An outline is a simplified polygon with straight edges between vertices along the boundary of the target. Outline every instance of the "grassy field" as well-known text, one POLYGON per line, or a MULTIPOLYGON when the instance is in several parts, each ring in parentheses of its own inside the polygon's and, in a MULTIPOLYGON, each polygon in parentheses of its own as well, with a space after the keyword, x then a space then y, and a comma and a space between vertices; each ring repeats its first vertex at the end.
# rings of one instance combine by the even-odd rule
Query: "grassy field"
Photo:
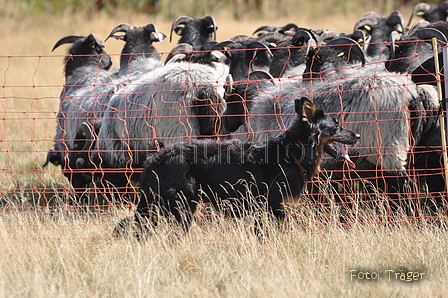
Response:
MULTIPOLYGON (((448 277, 448 240, 446 219, 437 227, 425 222, 402 222, 393 226, 382 223, 366 211, 352 215, 347 225, 334 224, 338 221, 337 209, 316 217, 316 210, 307 209, 294 211, 289 223, 280 230, 272 228, 270 238, 263 243, 253 237, 246 222, 226 220, 219 217, 199 217, 188 237, 174 242, 169 236, 170 226, 162 226, 159 235, 143 243, 112 238, 112 230, 117 221, 131 213, 128 207, 96 208, 77 208, 65 206, 70 187, 58 167, 40 168, 47 151, 52 145, 59 102, 58 97, 64 81, 62 61, 66 49, 62 47, 51 53, 51 48, 58 39, 69 34, 88 35, 91 31, 104 40, 115 25, 124 22, 137 26, 153 23, 168 36, 172 20, 123 10, 116 13, 61 12, 55 13, 42 11, 37 14, 24 13, 20 6, 33 1, 0 1, 0 28, 3 36, 0 51, 0 196, 3 204, 0 215, 0 297, 167 297, 411 297, 447 297, 446 281, 448 277), (33 201, 43 197, 60 207, 33 207, 33 201)), ((258 18, 252 14, 237 21, 217 8, 213 12, 204 11, 203 16, 213 13, 218 23, 218 40, 225 40, 236 34, 251 34, 255 28, 265 24, 282 25, 291 22, 314 29, 325 28, 340 32, 349 32, 357 19, 367 10, 376 10, 387 16, 395 8, 387 1, 366 1, 363 8, 352 9, 348 1, 345 7, 335 9, 339 14, 330 14, 331 1, 318 1, 313 10, 307 3, 279 16, 279 8, 258 18)), ((123 42, 109 39, 106 49, 117 67, 123 42)), ((167 40, 156 48, 161 52, 168 52, 174 45, 167 40)), ((406 21, 412 8, 401 9, 406 21)), ((296 1, 283 1, 286 7, 296 1)))
POLYGON ((118 240, 110 238, 110 232, 116 220, 114 215, 81 216, 75 213, 56 213, 43 217, 23 213, 7 215, 2 214, 1 221, 0 297, 45 297, 52 295, 59 297, 411 297, 445 297, 448 272, 448 241, 445 230, 428 226, 417 226, 405 223, 397 226, 386 226, 375 224, 354 225, 346 227, 331 225, 320 225, 310 219, 298 225, 278 231, 273 229, 268 240, 261 242, 254 238, 244 224, 217 219, 199 227, 194 227, 188 236, 180 241, 174 241, 167 235, 170 227, 162 226, 159 235, 141 244, 131 240, 118 240))

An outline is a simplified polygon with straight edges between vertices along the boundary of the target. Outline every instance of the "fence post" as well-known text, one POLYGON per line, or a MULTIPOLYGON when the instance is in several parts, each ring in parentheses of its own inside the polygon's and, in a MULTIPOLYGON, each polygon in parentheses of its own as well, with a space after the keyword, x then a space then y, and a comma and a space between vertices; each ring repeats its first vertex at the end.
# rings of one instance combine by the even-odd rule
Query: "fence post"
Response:
MULTIPOLYGON (((446 147, 446 132, 444 118, 445 113, 443 112, 447 109, 442 108, 439 118, 441 134, 442 149, 443 163, 445 175, 445 189, 448 193, 448 159, 446 147)), ((432 38, 432 43, 434 52, 434 56, 435 70, 437 82, 437 87, 439 102, 442 106, 444 101, 442 94, 442 89, 440 77, 440 69, 438 55, 438 43, 436 38, 432 38)), ((443 50, 444 66, 444 75, 447 76, 447 69, 446 62, 447 64, 446 51, 448 49, 444 45, 443 50)), ((447 94, 447 86, 445 86, 445 94, 447 94)), ((445 101, 445 108, 447 104, 445 101)))

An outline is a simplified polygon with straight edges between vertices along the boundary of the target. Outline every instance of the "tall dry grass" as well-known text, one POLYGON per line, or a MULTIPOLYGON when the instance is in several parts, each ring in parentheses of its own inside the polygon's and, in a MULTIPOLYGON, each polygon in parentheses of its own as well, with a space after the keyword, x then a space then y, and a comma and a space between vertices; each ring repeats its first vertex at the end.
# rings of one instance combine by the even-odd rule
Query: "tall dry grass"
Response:
MULTIPOLYGON (((322 216, 308 205, 299 211, 287 226, 280 230, 271 228, 271 237, 262 243, 254 238, 245 222, 225 220, 219 217, 199 217, 190 234, 180 242, 166 236, 171 226, 161 227, 161 233, 142 243, 110 237, 113 226, 131 211, 127 208, 81 208, 67 207, 68 183, 56 167, 41 169, 47 150, 51 148, 59 102, 58 96, 63 84, 62 61, 65 49, 49 52, 56 41, 65 35, 94 33, 104 39, 116 24, 126 22, 138 26, 153 22, 164 34, 169 34, 171 20, 123 11, 114 14, 64 13, 24 14, 17 10, 18 1, 1 1, 0 26, 3 44, 0 48, 0 194, 3 206, 0 219, 0 297, 308 297, 312 296, 329 297, 346 296, 443 297, 447 295, 445 283, 448 277, 448 242, 445 221, 437 228, 425 222, 404 222, 394 225, 381 224, 367 212, 352 214, 348 225, 338 225, 338 209, 322 216), (415 270, 425 274, 422 281, 404 282, 387 279, 386 270, 402 271, 415 270), (360 282, 352 279, 350 270, 374 271, 381 275, 381 280, 360 282), (43 197, 56 202, 50 204, 58 207, 33 207, 35 201, 43 197)), ((234 22, 226 11, 215 14, 219 28, 218 39, 223 40, 240 33, 250 35, 255 28, 264 24, 281 25, 291 22, 310 28, 329 28, 336 31, 350 32, 354 23, 362 14, 349 9, 342 15, 307 13, 306 9, 293 7, 297 12, 284 17, 269 14, 262 19, 248 18, 234 22)), ((109 40, 106 49, 113 56, 114 66, 118 65, 118 55, 122 46, 121 41, 109 40)), ((162 52, 167 52, 174 44, 167 41, 156 46, 162 52)), ((410 8, 401 11, 409 17, 410 8)))
POLYGON ((244 223, 231 221, 219 218, 208 220, 208 225, 194 226, 187 237, 176 241, 168 237, 171 226, 161 226, 158 234, 141 243, 130 240, 111 239, 110 232, 118 217, 114 214, 92 216, 80 215, 75 212, 55 213, 46 216, 20 213, 4 214, 0 220, 1 225, 0 297, 46 297, 50 295, 57 297, 389 297, 446 297, 446 279, 448 275, 448 242, 446 230, 429 226, 406 223, 392 226, 373 224, 356 224, 347 226, 329 225, 319 225, 309 219, 280 230, 270 227, 270 237, 264 241, 257 240, 244 223), (370 272, 370 276, 377 279, 359 280, 361 272, 370 272), (412 272, 411 276, 403 276, 410 281, 402 281, 402 273, 412 272))

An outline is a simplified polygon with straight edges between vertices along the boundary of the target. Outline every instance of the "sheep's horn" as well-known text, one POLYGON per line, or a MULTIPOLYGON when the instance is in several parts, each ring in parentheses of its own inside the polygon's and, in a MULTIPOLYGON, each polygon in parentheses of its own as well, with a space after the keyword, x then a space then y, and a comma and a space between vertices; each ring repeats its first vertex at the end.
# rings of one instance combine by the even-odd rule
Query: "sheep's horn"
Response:
POLYGON ((234 77, 230 74, 228 74, 226 78, 226 87, 225 92, 227 95, 232 94, 234 81, 233 78, 234 77))
POLYGON ((397 10, 393 12, 392 12, 390 16, 387 18, 386 23, 389 26, 396 26, 397 30, 396 31, 401 34, 404 32, 404 21, 401 13, 397 10))
POLYGON ((288 23, 288 24, 282 27, 281 29, 286 32, 287 31, 294 31, 300 28, 295 24, 293 23, 288 23))
POLYGON ((224 53, 226 56, 231 57, 232 55, 232 51, 227 51, 225 50, 234 49, 236 46, 237 48, 237 43, 231 40, 226 40, 218 43, 217 43, 211 47, 211 50, 224 51, 224 53))
POLYGON ((440 31, 434 28, 424 28, 414 32, 414 35, 423 40, 427 39, 431 39, 435 37, 437 40, 442 42, 446 44, 447 43, 447 39, 445 35, 440 31))
POLYGON ((425 28, 429 26, 430 24, 430 22, 426 21, 419 21, 415 23, 414 23, 409 30, 408 29, 407 35, 411 35, 417 31, 417 30, 425 28))
POLYGON ((269 32, 267 33, 266 33, 257 38, 257 41, 262 42, 264 42, 270 44, 273 42, 276 43, 283 39, 285 36, 284 34, 277 32, 269 32))
POLYGON ((82 149, 80 150, 85 150, 90 149, 94 141, 94 135, 92 131, 91 127, 88 123, 84 122, 82 122, 79 127, 78 130, 78 134, 81 135, 85 136, 86 140, 86 141, 82 149))
POLYGON ((76 165, 78 169, 83 169, 84 167, 83 168, 85 161, 83 158, 77 158, 76 161, 76 165))
POLYGON ((119 39, 123 40, 123 36, 121 35, 113 35, 118 32, 122 32, 126 33, 135 28, 135 27, 129 24, 125 23, 121 23, 116 26, 113 29, 105 40, 106 41, 111 37, 116 38, 114 39, 119 39))
POLYGON ((166 38, 165 34, 159 32, 156 26, 156 25, 152 24, 147 24, 144 28, 145 31, 150 33, 152 40, 158 41, 161 42, 166 38))
POLYGON ((257 70, 258 71, 254 71, 249 74, 249 80, 252 81, 256 81, 267 80, 271 82, 275 85, 276 83, 274 77, 269 73, 265 71, 257 70))
POLYGON ((376 12, 372 11, 368 11, 370 12, 366 12, 363 16, 364 17, 368 17, 378 19, 382 18, 381 15, 376 12))
POLYGON ((370 26, 376 25, 378 22, 379 21, 375 18, 371 17, 362 17, 355 23, 353 31, 363 27, 367 25, 370 26))
POLYGON ((391 59, 395 59, 395 42, 401 39, 401 35, 397 32, 396 31, 392 31, 390 37, 391 46, 390 49, 391 53, 390 57, 391 59))
POLYGON ((213 27, 213 40, 216 41, 216 33, 217 29, 216 22, 213 16, 207 16, 203 19, 206 21, 210 23, 213 27))
POLYGON ((257 49, 255 48, 265 49, 271 57, 273 56, 272 51, 269 49, 270 48, 261 42, 259 41, 254 41, 247 45, 247 49, 257 49))
POLYGON ((248 40, 249 38, 250 37, 244 34, 239 34, 234 36, 230 38, 230 40, 236 43, 242 43, 248 40))
POLYGON ((181 24, 186 24, 190 22, 195 19, 188 16, 179 16, 173 21, 170 32, 170 43, 172 40, 172 33, 177 26, 181 24))
POLYGON ((315 40, 315 36, 312 32, 308 30, 303 28, 299 28, 296 32, 293 37, 294 40, 298 40, 303 37, 304 39, 304 41, 308 41, 312 39, 315 40))
POLYGON ((350 49, 352 54, 349 56, 358 56, 361 60, 363 67, 365 64, 365 56, 364 52, 361 47, 357 42, 350 38, 346 37, 340 37, 332 40, 328 42, 326 46, 349 46, 352 48, 350 49))
POLYGON ((105 45, 95 34, 91 33, 87 38, 89 38, 95 41, 96 44, 102 47, 105 47, 105 45))
POLYGON ((67 36, 66 36, 57 41, 52 50, 51 49, 52 53, 55 49, 64 44, 73 43, 81 39, 85 38, 85 36, 79 35, 69 35, 67 36))
POLYGON ((174 47, 167 56, 167 57, 165 60, 165 64, 170 61, 173 57, 179 55, 177 54, 182 54, 191 52, 193 51, 193 47, 190 44, 182 43, 174 47))
POLYGON ((264 31, 273 32, 277 29, 276 28, 270 25, 265 25, 263 26, 262 26, 256 29, 252 34, 253 35, 261 31, 264 31))
POLYGON ((326 40, 330 39, 331 40, 340 36, 339 35, 337 32, 333 31, 326 31, 319 36, 317 45, 320 46, 324 44, 326 40))
POLYGON ((365 31, 360 30, 356 30, 350 35, 352 35, 354 40, 359 43, 365 43, 366 41, 366 36, 364 32, 365 31))
POLYGON ((407 26, 408 28, 411 23, 411 21, 413 17, 416 13, 420 11, 424 13, 429 10, 430 10, 431 6, 429 4, 425 3, 419 3, 414 7, 410 16, 409 22, 408 22, 407 26))

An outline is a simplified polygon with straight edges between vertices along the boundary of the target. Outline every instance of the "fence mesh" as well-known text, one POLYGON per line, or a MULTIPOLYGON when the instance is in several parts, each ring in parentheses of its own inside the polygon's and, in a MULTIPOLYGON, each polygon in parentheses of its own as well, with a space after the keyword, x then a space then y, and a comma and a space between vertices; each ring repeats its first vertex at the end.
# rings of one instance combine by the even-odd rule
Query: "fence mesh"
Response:
MULTIPOLYGON (((63 55, 31 56, 11 56, 0 56, 0 71, 2 75, 0 145, 0 209, 5 219, 9 214, 27 214, 49 217, 63 215, 69 225, 72 217, 85 219, 86 229, 91 224, 113 225, 121 218, 132 213, 139 196, 139 180, 145 158, 172 143, 198 138, 239 139, 244 141, 265 140, 277 136, 290 126, 295 111, 287 108, 297 97, 306 96, 316 103, 321 101, 320 107, 340 120, 342 126, 360 130, 362 144, 355 145, 356 153, 352 158, 357 168, 353 169, 345 163, 324 155, 320 174, 307 183, 301 196, 288 210, 288 219, 283 225, 340 224, 422 221, 447 219, 446 193, 440 124, 445 118, 441 111, 434 79, 417 86, 406 76, 386 70, 384 60, 367 58, 365 64, 358 63, 316 73, 310 78, 295 74, 273 79, 255 79, 235 81, 233 90, 226 88, 228 82, 225 71, 215 67, 215 75, 204 79, 199 73, 206 66, 187 59, 184 68, 173 67, 177 62, 157 65, 152 72, 139 73, 130 67, 125 79, 117 79, 120 75, 99 69, 86 74, 87 79, 73 85, 65 84, 63 55), (243 114, 225 113, 231 106, 223 94, 239 97, 243 114), (239 118, 242 126, 232 134, 224 129, 225 120, 239 118), (49 151, 63 158, 43 167, 49 151), (257 83, 249 95, 249 83, 257 83), (266 107, 252 111, 254 105, 266 107)), ((221 216, 205 203, 195 215, 195 227, 211 227, 222 230, 221 216)), ((412 58, 417 62, 425 53, 416 53, 412 58)), ((6 227, 17 223, 5 220, 6 227)))

